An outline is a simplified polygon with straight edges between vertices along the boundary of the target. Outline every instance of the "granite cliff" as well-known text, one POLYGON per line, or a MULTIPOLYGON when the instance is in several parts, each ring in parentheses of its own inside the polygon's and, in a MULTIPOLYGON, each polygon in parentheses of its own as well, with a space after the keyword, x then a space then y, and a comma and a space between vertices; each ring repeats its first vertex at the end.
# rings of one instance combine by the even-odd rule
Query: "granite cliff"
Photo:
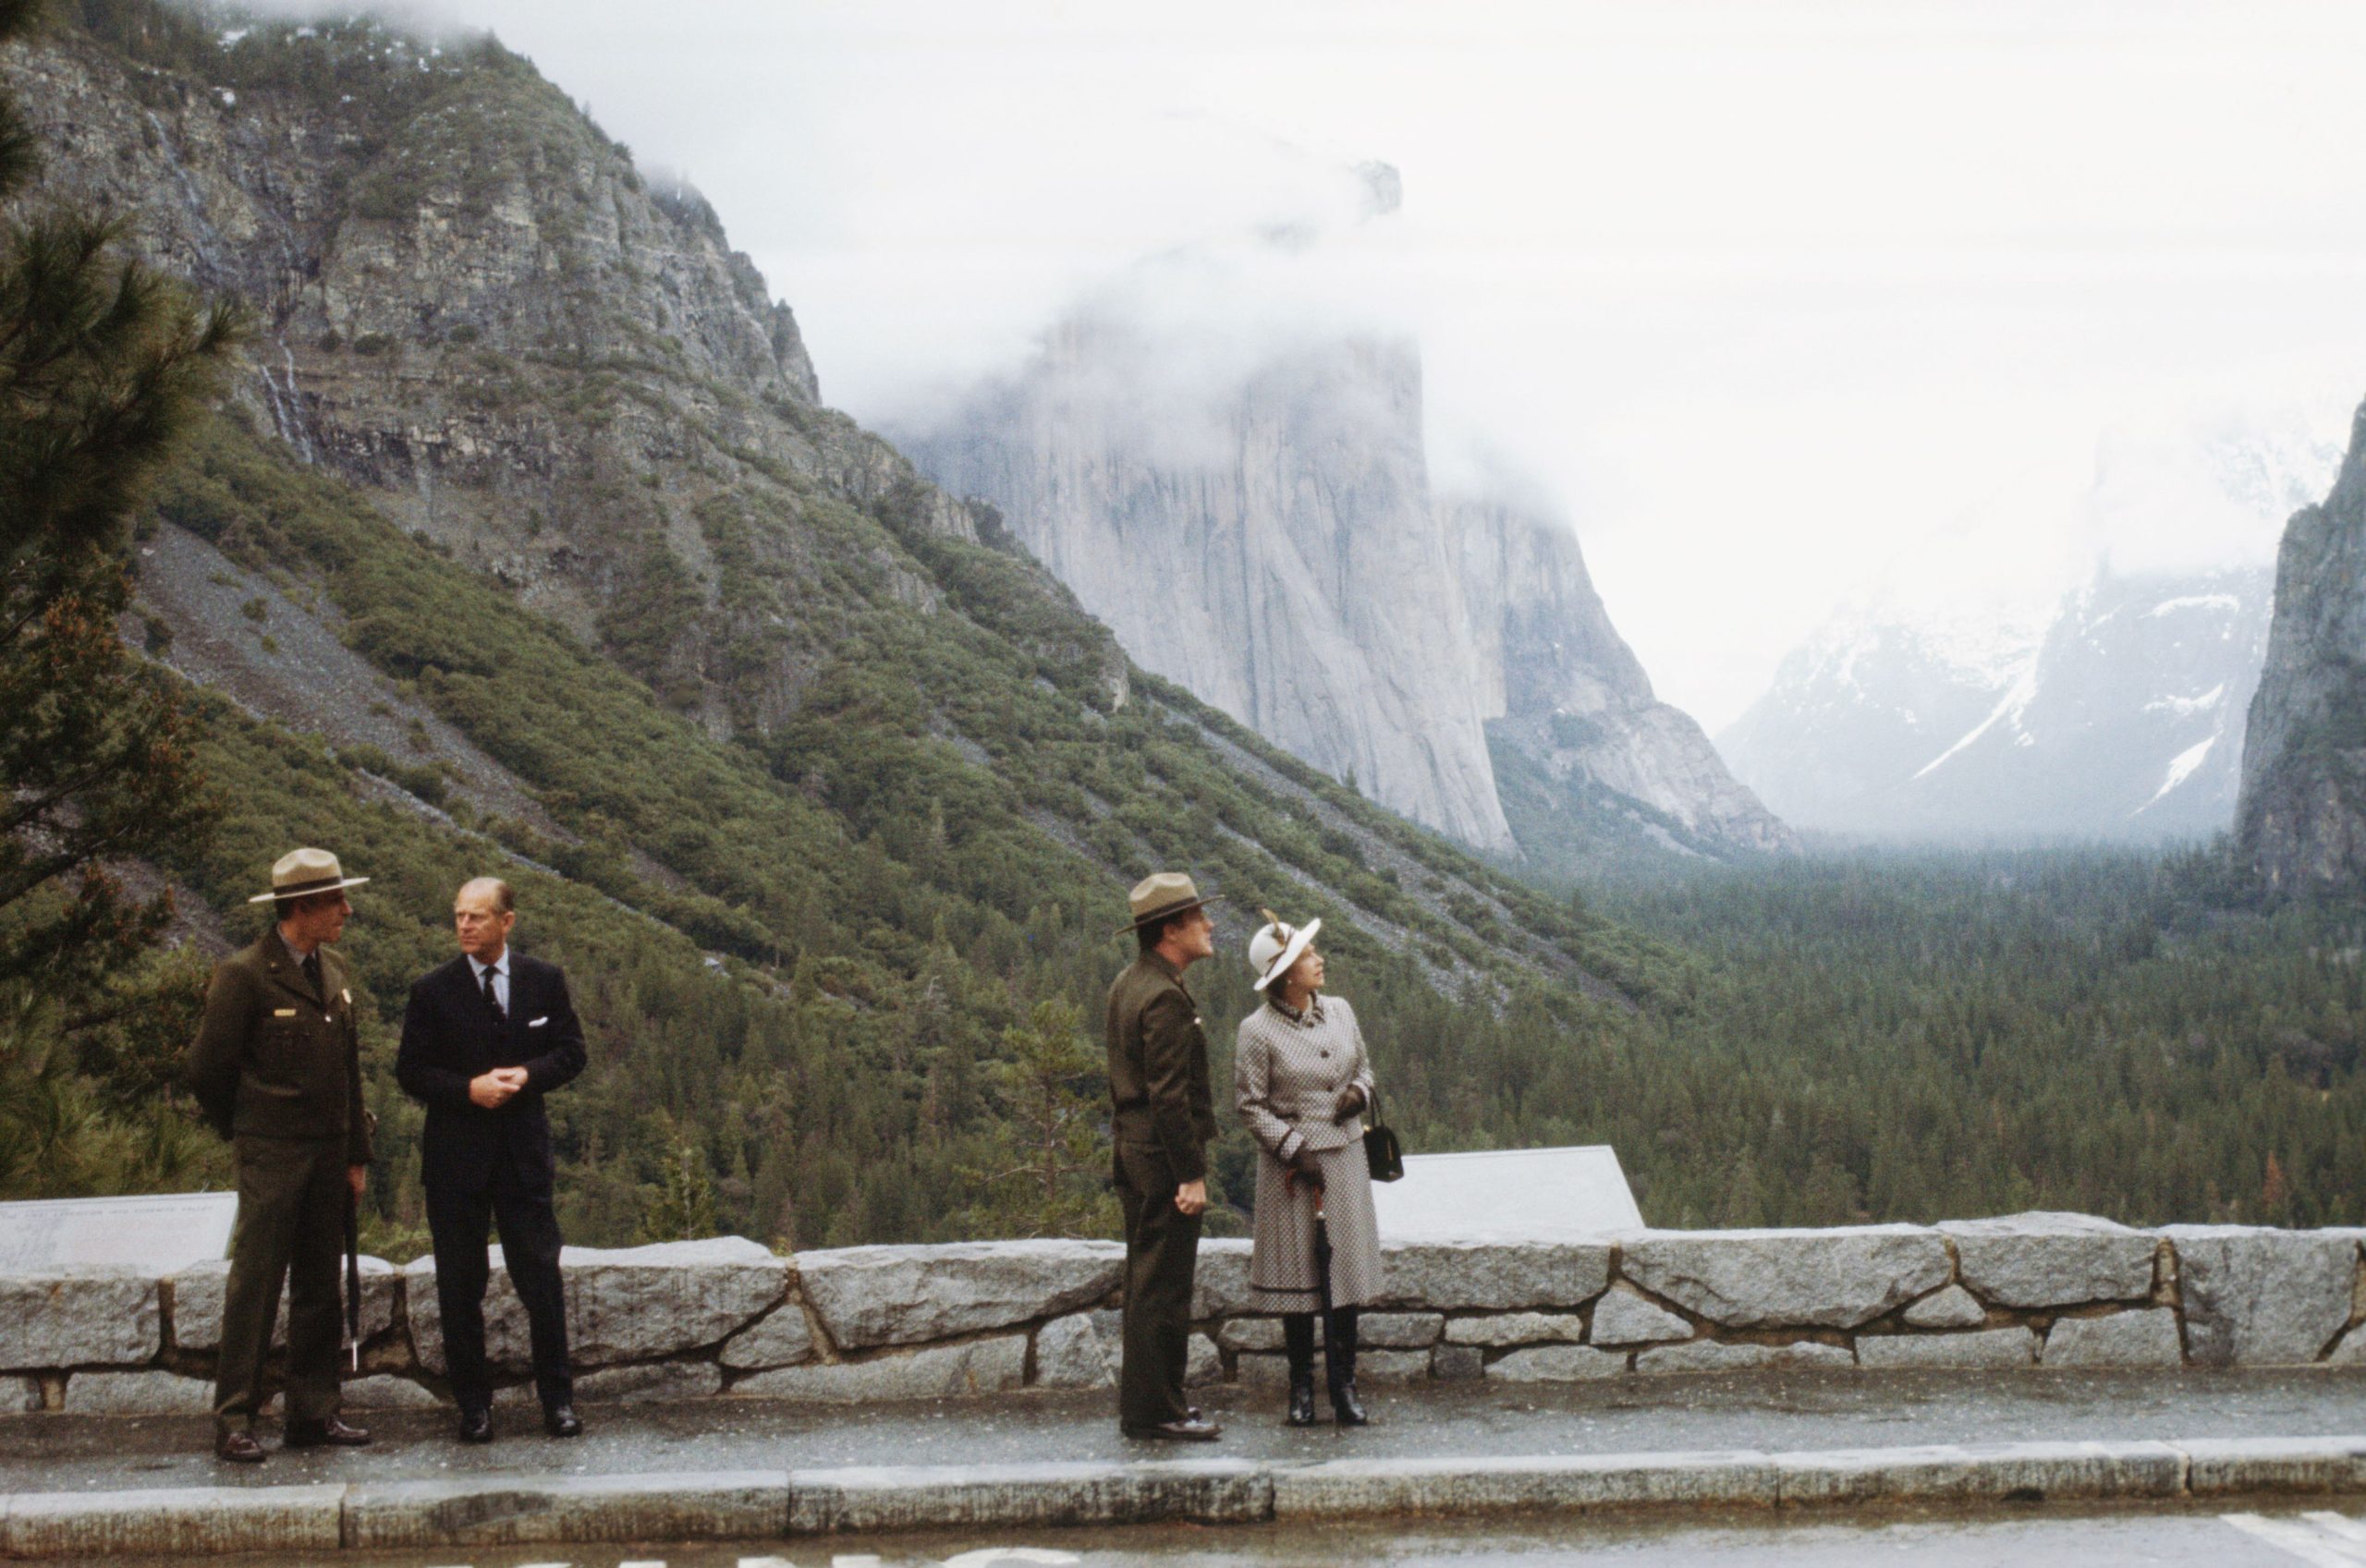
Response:
POLYGON ((1482 678, 1465 626, 1454 546, 1431 504, 1422 442, 1419 359, 1406 345, 1329 344, 1283 355, 1213 397, 1162 384, 1158 345, 1115 322, 1082 319, 1055 329, 1027 377, 989 390, 935 432, 908 446, 948 492, 990 499, 1018 539, 1111 627, 1132 657, 1378 801, 1474 845, 1506 850, 1513 843, 1490 776, 1479 690, 1482 678))
POLYGON ((1796 851, 1796 836, 1733 777, 1695 721, 1657 699, 1643 667, 1613 625, 1586 567, 1575 531, 1565 517, 1510 476, 1497 475, 1485 500, 1447 494, 1436 505, 1457 552, 1460 590, 1480 676, 1480 694, 1498 792, 1523 854, 1540 869, 1572 875, 1591 859, 1640 843, 1684 854, 1721 857, 1739 853, 1796 851))
POLYGON ((1372 798, 1477 847, 1524 857, 1535 869, 1572 872, 1604 853, 1640 847, 1717 857, 1796 847, 1790 832, 1734 781, 1692 720, 1658 700, 1593 590, 1570 526, 1512 478, 1474 495, 1442 494, 1427 473, 1420 358, 1409 343, 1308 334, 1245 353, 1221 372, 1175 367, 1199 350, 1096 307, 1060 322, 1030 364, 898 442, 945 491, 991 502, 1010 531, 1113 629, 1130 656, 1372 798))
POLYGON ((2360 408, 2339 473, 2324 501, 2293 514, 2285 531, 2276 565, 2275 605, 2263 670, 2250 709, 2236 825, 2239 853, 2271 894, 2354 892, 2366 877, 2366 408, 2360 408))

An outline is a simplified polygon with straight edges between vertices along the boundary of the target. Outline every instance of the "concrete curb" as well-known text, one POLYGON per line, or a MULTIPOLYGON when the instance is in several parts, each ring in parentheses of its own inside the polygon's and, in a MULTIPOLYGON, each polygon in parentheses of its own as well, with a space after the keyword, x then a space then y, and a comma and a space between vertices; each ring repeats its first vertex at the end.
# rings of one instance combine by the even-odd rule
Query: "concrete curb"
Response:
POLYGON ((2366 1492, 2366 1436, 1909 1447, 1770 1453, 1755 1450, 1455 1459, 1396 1458, 1270 1464, 1227 1459, 550 1477, 524 1475, 343 1485, 253 1486, 0 1495, 0 1557, 38 1559, 536 1543, 759 1539, 892 1530, 1128 1524, 1167 1520, 1250 1523, 1392 1514, 1596 1511, 1714 1506, 1794 1508, 1900 1501, 2046 1501, 2366 1492))

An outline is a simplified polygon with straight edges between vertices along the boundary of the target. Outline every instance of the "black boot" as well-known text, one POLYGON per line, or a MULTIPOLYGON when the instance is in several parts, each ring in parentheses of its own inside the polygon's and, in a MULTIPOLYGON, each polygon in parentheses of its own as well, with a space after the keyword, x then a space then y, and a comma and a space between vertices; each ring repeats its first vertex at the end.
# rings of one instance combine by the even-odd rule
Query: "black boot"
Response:
POLYGON ((1296 1428, 1309 1427, 1316 1423, 1313 1364, 1313 1315, 1309 1313, 1285 1314, 1283 1323, 1289 1378, 1289 1397, 1286 1425, 1296 1428))
POLYGON ((1355 1366, 1360 1316, 1356 1308, 1338 1308, 1331 1312, 1328 1322, 1329 1335, 1326 1349, 1326 1380, 1336 1424, 1342 1427, 1365 1426, 1370 1420, 1360 1403, 1355 1381, 1355 1366))

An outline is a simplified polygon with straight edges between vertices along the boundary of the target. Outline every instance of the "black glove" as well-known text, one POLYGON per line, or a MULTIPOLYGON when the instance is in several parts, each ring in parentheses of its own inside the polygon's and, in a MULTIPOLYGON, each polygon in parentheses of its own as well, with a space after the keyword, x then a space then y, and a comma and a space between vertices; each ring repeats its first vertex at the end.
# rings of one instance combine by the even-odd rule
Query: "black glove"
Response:
POLYGON ((1332 1113, 1334 1123, 1343 1123, 1359 1116, 1364 1109, 1367 1102, 1364 1091, 1358 1086, 1351 1084, 1339 1090, 1332 1113))
POLYGON ((1313 1151, 1302 1146, 1285 1163, 1286 1170, 1285 1185, 1287 1190, 1298 1183, 1305 1183, 1317 1189, 1324 1185, 1320 1162, 1313 1151))

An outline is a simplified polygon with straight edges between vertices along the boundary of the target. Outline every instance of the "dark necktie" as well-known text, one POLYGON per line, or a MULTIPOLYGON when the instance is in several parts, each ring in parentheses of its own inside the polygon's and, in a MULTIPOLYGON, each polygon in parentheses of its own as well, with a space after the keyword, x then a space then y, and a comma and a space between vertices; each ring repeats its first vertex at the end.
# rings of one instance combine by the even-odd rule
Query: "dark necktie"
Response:
POLYGON ((506 1015, 495 991, 494 980, 497 970, 489 966, 482 971, 483 993, 490 1015, 496 1025, 506 1022, 506 1015))
POLYGON ((325 1003, 325 997, 320 963, 317 953, 306 954, 301 963, 301 968, 307 981, 315 996, 325 1003))

